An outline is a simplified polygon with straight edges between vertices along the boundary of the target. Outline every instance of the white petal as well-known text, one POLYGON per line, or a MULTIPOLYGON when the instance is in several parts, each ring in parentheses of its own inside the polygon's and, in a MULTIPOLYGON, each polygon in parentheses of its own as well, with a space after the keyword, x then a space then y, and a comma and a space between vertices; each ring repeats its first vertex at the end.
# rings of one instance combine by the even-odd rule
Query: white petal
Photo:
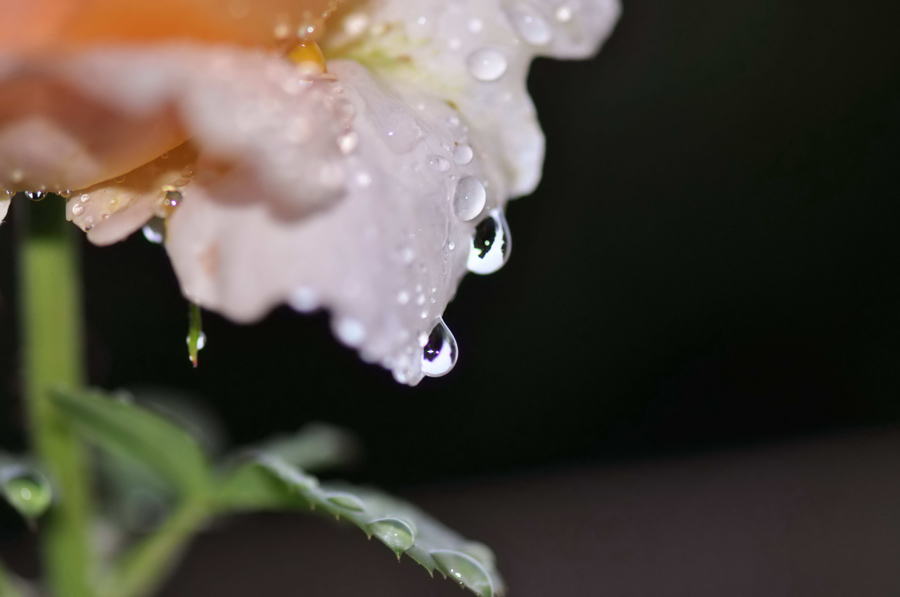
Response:
POLYGON ((11 199, 8 195, 4 197, 0 198, 0 223, 2 223, 7 215, 11 199))
MULTIPOLYGON (((392 370, 399 381, 415 384, 422 378, 422 341, 437 324, 466 270, 469 240, 480 215, 502 204, 507 195, 502 176, 486 161, 476 157, 464 164, 454 163, 453 152, 459 133, 448 123, 459 115, 444 102, 374 80, 361 65, 349 61, 332 63, 329 68, 337 81, 319 80, 310 91, 319 94, 325 104, 343 102, 343 112, 354 115, 345 134, 354 135, 343 162, 346 184, 344 197, 329 208, 302 219, 287 219, 271 208, 281 190, 263 178, 253 179, 253 188, 247 188, 247 172, 238 171, 185 188, 183 204, 169 220, 167 245, 186 296, 239 321, 255 321, 277 304, 292 300, 301 311, 321 303, 331 309, 336 334, 341 340, 359 350, 366 361, 380 363, 392 370), (454 208, 457 189, 467 181, 476 181, 486 189, 483 206, 479 202, 461 219, 454 208)), ((296 187, 292 194, 301 200, 305 189, 296 187)), ((340 136, 330 139, 339 146, 340 136)))
POLYGON ((544 156, 544 139, 525 85, 529 66, 533 57, 583 58, 592 55, 610 33, 620 14, 619 0, 371 0, 355 6, 341 15, 343 22, 332 26, 334 33, 326 41, 326 50, 355 59, 396 82, 400 81, 453 103, 462 113, 464 124, 479 133, 482 145, 476 150, 499 157, 512 195, 519 196, 531 193, 539 182, 544 156))

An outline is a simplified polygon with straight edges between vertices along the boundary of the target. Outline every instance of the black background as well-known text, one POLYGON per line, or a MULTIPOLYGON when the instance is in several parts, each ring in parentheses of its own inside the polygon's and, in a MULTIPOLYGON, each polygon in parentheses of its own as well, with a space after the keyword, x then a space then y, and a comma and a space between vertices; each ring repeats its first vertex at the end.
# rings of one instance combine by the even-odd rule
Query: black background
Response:
MULTIPOLYGON (((186 310, 163 250, 139 236, 110 249, 84 248, 91 382, 109 388, 153 385, 188 390, 221 417, 233 442, 246 443, 321 419, 354 430, 367 450, 351 478, 393 487, 452 478, 726 447, 860 427, 892 426, 900 422, 900 289, 898 281, 898 148, 900 144, 900 4, 891 1, 785 0, 674 1, 626 0, 622 23, 597 60, 579 63, 537 62, 530 83, 549 141, 544 180, 537 194, 509 205, 515 250, 508 267, 490 278, 468 277, 444 317, 460 342, 461 360, 452 375, 411 389, 396 385, 387 372, 364 364, 331 337, 325 316, 304 317, 282 309, 257 326, 239 327, 209 314, 205 320, 209 343, 198 371, 190 368, 185 350, 186 310)), ((0 228, 0 355, 0 430, 6 444, 22 442, 16 377, 14 279, 11 226, 0 228)))

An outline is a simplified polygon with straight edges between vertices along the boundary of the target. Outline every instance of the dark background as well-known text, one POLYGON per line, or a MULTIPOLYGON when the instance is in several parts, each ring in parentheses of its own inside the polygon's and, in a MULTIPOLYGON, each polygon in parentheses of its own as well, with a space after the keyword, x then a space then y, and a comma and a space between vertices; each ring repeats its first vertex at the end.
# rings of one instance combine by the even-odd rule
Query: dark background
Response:
MULTIPOLYGON (((210 314, 204 327, 210 339, 199 370, 190 368, 185 351, 186 310, 163 250, 139 236, 108 250, 84 246, 92 382, 105 387, 166 386, 189 391, 221 417, 232 441, 246 443, 320 419, 354 430, 366 448, 365 459, 346 475, 404 492, 425 484, 579 470, 688 453, 727 453, 739 447, 870 429, 897 429, 900 419, 900 304, 897 177, 900 140, 900 4, 891 1, 785 0, 625 0, 622 23, 597 60, 579 63, 537 62, 530 83, 549 142, 545 180, 535 196, 514 202, 508 211, 514 239, 513 258, 505 269, 490 278, 468 277, 444 317, 461 344, 460 364, 450 376, 413 389, 397 386, 386 372, 364 364, 331 337, 325 316, 303 317, 282 309, 257 326, 240 328, 210 314)), ((7 443, 21 442, 16 385, 12 266, 2 268, 0 316, 0 432, 7 443)), ((13 263, 9 226, 0 233, 2 263, 13 263)), ((885 467, 897 463, 898 443, 890 443, 885 467)))

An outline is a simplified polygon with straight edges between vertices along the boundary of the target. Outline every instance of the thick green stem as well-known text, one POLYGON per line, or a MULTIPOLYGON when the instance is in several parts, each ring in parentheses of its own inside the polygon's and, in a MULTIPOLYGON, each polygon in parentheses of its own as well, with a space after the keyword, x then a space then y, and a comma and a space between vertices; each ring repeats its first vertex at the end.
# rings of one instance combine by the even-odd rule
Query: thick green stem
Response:
POLYGON ((20 273, 22 338, 24 345, 24 393, 28 408, 34 449, 53 481, 56 492, 55 505, 48 519, 43 540, 46 574, 55 597, 92 597, 93 554, 89 540, 90 508, 89 480, 84 447, 50 400, 50 389, 57 386, 80 387, 83 382, 82 306, 80 289, 76 229, 65 220, 64 203, 52 196, 41 202, 29 204, 20 245, 20 273))

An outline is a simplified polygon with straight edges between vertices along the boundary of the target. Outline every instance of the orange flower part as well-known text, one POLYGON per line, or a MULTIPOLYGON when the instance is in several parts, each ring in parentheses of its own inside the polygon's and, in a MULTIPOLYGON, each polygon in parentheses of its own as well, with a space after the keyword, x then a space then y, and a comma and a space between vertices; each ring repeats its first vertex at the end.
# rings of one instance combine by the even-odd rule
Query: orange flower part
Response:
POLYGON ((245 45, 268 45, 277 40, 295 36, 301 31, 301 37, 314 37, 321 28, 325 19, 341 0, 18 0, 0 0, 0 53, 57 52, 104 44, 135 44, 165 40, 192 40, 211 43, 227 43, 245 45))

